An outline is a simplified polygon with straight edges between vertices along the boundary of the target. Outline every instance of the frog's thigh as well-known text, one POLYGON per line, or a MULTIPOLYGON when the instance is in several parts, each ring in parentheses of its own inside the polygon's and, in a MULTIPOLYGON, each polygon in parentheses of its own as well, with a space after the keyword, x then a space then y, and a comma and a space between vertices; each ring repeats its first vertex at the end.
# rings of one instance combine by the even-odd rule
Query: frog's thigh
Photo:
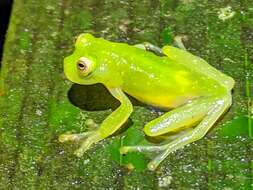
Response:
POLYGON ((183 39, 187 37, 183 35, 184 36, 180 35, 178 37, 177 35, 174 39, 174 43, 177 47, 181 49, 186 50, 186 49, 183 43, 183 39))
POLYGON ((199 123, 197 127, 179 137, 173 141, 165 145, 163 145, 163 149, 165 149, 165 151, 159 155, 149 163, 148 167, 150 170, 154 170, 170 153, 186 145, 203 137, 218 119, 230 106, 231 104, 231 95, 229 94, 220 99, 214 99, 212 107, 207 113, 203 120, 199 123))
POLYGON ((178 48, 170 46, 165 46, 162 48, 162 52, 169 58, 181 64, 191 68, 192 69, 199 72, 204 73, 205 73, 205 75, 218 81, 224 85, 229 91, 233 88, 235 82, 234 81, 232 78, 218 71, 213 67, 206 62, 206 61, 201 58, 194 55, 188 52, 178 48))
POLYGON ((190 127, 198 121, 200 121, 204 116, 210 109, 212 104, 212 100, 209 98, 201 98, 199 99, 193 100, 193 101, 175 109, 171 111, 152 121, 145 125, 144 130, 145 134, 149 136, 156 136, 171 132, 177 131, 181 128, 184 127, 190 127))
MULTIPOLYGON (((213 102, 211 98, 204 97, 192 101, 167 113, 166 113, 160 117, 153 120, 144 126, 144 133, 149 136, 156 136, 171 132, 180 130, 180 128, 185 127, 189 127, 196 123, 196 121, 200 121, 206 114, 211 108, 213 102)), ((129 152, 137 151, 144 152, 146 151, 151 152, 158 152, 166 149, 166 145, 160 146, 155 146, 157 145, 151 146, 142 146, 136 145, 138 146, 126 146, 122 147, 120 151, 121 151, 122 154, 129 152)))

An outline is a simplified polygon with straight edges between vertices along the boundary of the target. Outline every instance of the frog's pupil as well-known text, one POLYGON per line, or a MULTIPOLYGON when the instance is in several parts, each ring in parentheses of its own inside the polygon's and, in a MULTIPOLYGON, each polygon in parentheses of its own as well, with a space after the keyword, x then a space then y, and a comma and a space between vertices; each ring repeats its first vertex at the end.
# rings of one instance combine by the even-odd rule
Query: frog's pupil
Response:
POLYGON ((78 66, 80 70, 85 70, 86 66, 82 63, 78 63, 78 66))

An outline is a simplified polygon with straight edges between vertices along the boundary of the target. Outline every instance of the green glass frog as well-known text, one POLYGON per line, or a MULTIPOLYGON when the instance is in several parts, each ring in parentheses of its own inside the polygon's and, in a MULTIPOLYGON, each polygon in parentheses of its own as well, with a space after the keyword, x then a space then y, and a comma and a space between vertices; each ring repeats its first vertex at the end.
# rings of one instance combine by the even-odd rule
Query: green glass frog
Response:
POLYGON ((59 137, 60 141, 77 140, 81 141, 81 147, 74 153, 78 156, 82 156, 85 151, 90 148, 92 144, 102 140, 113 134, 126 122, 133 110, 133 107, 126 94, 128 94, 145 103, 165 110, 172 110, 151 121, 144 126, 144 133, 148 136, 155 137, 172 132, 178 132, 187 128, 189 129, 184 133, 177 136, 177 138, 165 144, 145 146, 141 145, 121 147, 120 152, 123 154, 133 151, 139 151, 143 152, 148 151, 160 153, 147 165, 150 170, 155 170, 160 163, 166 158, 168 154, 184 146, 205 136, 205 135, 226 110, 230 107, 232 102, 231 91, 234 85, 234 80, 230 77, 217 70, 202 59, 184 50, 170 46, 165 46, 161 49, 149 43, 134 45, 112 42, 101 38, 97 38, 90 34, 80 34, 76 41, 74 53, 64 59, 64 72, 67 78, 72 82, 84 85, 88 85, 98 83, 102 83, 115 98, 121 102, 120 106, 107 117, 102 123, 98 129, 80 134, 64 134, 59 137))

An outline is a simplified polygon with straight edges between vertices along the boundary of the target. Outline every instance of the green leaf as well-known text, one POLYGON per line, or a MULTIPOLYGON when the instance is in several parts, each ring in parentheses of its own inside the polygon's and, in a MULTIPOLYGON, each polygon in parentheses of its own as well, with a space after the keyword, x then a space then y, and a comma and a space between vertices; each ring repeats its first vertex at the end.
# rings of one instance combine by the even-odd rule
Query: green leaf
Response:
POLYGON ((249 135, 249 131, 250 131, 249 127, 249 122, 253 122, 253 118, 250 118, 246 116, 237 116, 237 117, 227 122, 220 127, 217 131, 219 136, 222 137, 228 137, 233 139, 234 138, 240 136, 244 137, 248 137, 249 135))
POLYGON ((173 37, 174 37, 172 28, 170 27, 166 27, 166 29, 165 27, 161 33, 161 37, 164 45, 169 45, 173 43, 173 37))
POLYGON ((134 169, 137 171, 144 171, 146 168, 148 162, 146 157, 145 154, 141 153, 134 152, 126 154, 127 155, 121 155, 119 151, 122 146, 128 146, 139 145, 143 143, 143 141, 146 141, 144 137, 143 132, 133 126, 127 129, 127 130, 120 139, 117 139, 112 142, 108 147, 110 153, 112 157, 112 159, 116 160, 119 164, 126 167, 130 169, 134 169))
POLYGON ((252 120, 253 48, 253 31, 252 12, 253 2, 248 0, 216 0, 210 1, 204 0, 162 0, 158 1, 150 0, 137 1, 129 0, 122 1, 114 0, 63 0, 59 1, 51 0, 46 1, 38 0, 20 0, 14 2, 2 60, 0 80, 0 189, 183 189, 252 189, 253 179, 252 149, 253 145, 252 136, 252 120), (146 123, 159 116, 155 112, 136 106, 131 117, 132 123, 127 125, 126 130, 95 145, 80 158, 72 155, 78 145, 70 143, 62 144, 58 142, 58 136, 68 131, 79 132, 88 130, 85 121, 89 118, 99 125, 111 111, 101 111, 101 109, 116 108, 118 101, 113 102, 102 90, 96 91, 92 88, 82 89, 79 98, 72 94, 74 86, 63 76, 62 60, 73 51, 74 45, 73 38, 77 35, 84 32, 90 32, 96 36, 117 42, 135 44, 147 41, 159 46, 166 44, 172 44, 174 37, 184 34, 188 40, 184 44, 188 51, 203 58, 216 68, 234 78, 236 82, 233 92, 233 104, 226 114, 217 122, 216 128, 211 130, 206 137, 179 150, 170 154, 155 172, 151 172, 146 169, 146 164, 154 157, 144 154, 132 153, 125 156, 120 156, 119 149, 122 145, 132 145, 146 143, 142 130, 146 123), (226 20, 221 20, 219 14, 224 8, 228 8, 235 12, 234 16, 226 20), (74 105, 83 105, 84 111, 74 105), (125 167, 136 169, 129 171, 125 170, 125 167), (102 101, 106 100, 105 106, 102 101))

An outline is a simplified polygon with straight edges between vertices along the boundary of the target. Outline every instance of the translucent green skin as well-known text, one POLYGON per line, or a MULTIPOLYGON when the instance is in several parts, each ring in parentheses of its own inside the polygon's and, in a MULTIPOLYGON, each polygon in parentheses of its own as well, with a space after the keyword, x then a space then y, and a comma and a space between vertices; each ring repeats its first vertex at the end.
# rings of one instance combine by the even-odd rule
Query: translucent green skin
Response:
POLYGON ((149 136, 157 136, 172 132, 177 132, 186 128, 194 126, 197 122, 199 123, 196 127, 181 135, 171 142, 167 144, 159 146, 142 146, 122 147, 120 151, 123 153, 134 151, 149 151, 162 152, 149 163, 148 168, 153 171, 166 157, 170 153, 186 145, 203 137, 219 118, 230 106, 232 102, 231 91, 234 85, 234 80, 228 76, 215 69, 202 59, 193 55, 186 51, 170 46, 166 46, 162 48, 163 56, 158 56, 153 53, 141 48, 143 46, 133 46, 123 43, 116 43, 105 40, 101 38, 96 38, 90 34, 81 34, 76 41, 74 53, 64 59, 64 72, 68 79, 75 83, 87 85, 96 83, 100 83, 104 84, 112 95, 121 102, 121 105, 102 122, 101 127, 92 132, 86 132, 81 134, 61 135, 59 141, 78 140, 85 138, 80 148, 76 151, 76 155, 81 156, 93 144, 113 134, 128 118, 133 110, 132 105, 128 98, 124 93, 126 93, 147 104, 165 109, 174 109, 148 123, 144 127, 144 133, 149 136), (80 69, 80 59, 82 64, 80 69))
MULTIPOLYGON (((120 87, 125 92, 141 101, 154 106, 166 108, 174 108, 192 99, 202 96, 216 96, 230 88, 229 85, 224 84, 224 79, 214 78, 210 77, 210 71, 205 69, 203 73, 199 68, 195 68, 189 63, 188 65, 188 54, 177 59, 172 59, 168 57, 160 57, 151 52, 123 43, 113 43, 100 38, 95 38, 89 34, 85 34, 79 38, 75 46, 76 48, 74 53, 65 59, 64 71, 68 79, 79 84, 87 84, 102 83, 108 88, 120 87), (77 69, 76 64, 80 57, 86 57, 94 61, 95 65, 91 74, 87 78, 80 75, 77 69)), ((227 81, 232 80, 231 78, 226 76, 218 71, 214 70, 217 74, 222 76, 227 81)))

